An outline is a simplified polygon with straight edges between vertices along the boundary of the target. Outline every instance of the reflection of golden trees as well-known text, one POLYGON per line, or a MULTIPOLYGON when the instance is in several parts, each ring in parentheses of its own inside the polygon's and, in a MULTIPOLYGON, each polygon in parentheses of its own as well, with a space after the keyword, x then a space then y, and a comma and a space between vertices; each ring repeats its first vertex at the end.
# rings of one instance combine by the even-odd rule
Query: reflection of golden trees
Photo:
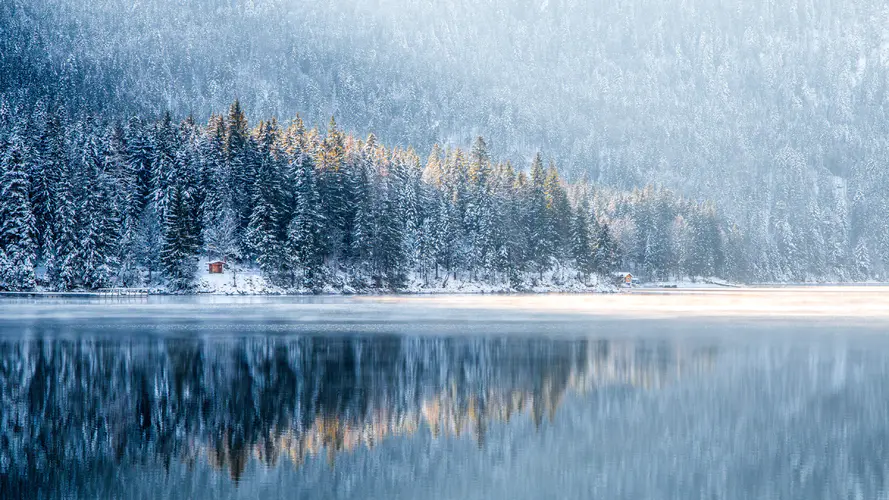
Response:
POLYGON ((218 446, 209 447, 208 452, 208 461, 211 466, 218 470, 228 470, 230 474, 231 479, 237 482, 243 474, 247 466, 249 455, 249 448, 243 444, 235 445, 229 435, 224 435, 218 446))
POLYGON ((484 445, 488 427, 493 423, 508 423, 517 416, 529 417, 537 428, 546 420, 552 422, 566 393, 583 394, 609 386, 622 385, 637 387, 647 390, 659 389, 689 374, 700 374, 713 368, 716 352, 711 349, 689 349, 664 344, 654 349, 640 349, 636 342, 620 343, 590 343, 585 353, 572 361, 571 369, 552 369, 531 389, 488 387, 476 392, 462 390, 453 382, 447 389, 422 400, 416 409, 394 411, 385 401, 379 402, 380 406, 361 419, 334 414, 318 414, 307 428, 285 430, 277 435, 266 436, 250 446, 234 445, 231 439, 223 437, 218 446, 207 447, 208 460, 216 469, 227 469, 233 480, 238 480, 243 474, 250 452, 263 466, 274 467, 281 455, 286 455, 295 467, 301 467, 307 460, 324 456, 331 466, 335 463, 336 456, 363 447, 372 448, 388 437, 413 435, 425 426, 435 439, 471 435, 480 447, 484 445))

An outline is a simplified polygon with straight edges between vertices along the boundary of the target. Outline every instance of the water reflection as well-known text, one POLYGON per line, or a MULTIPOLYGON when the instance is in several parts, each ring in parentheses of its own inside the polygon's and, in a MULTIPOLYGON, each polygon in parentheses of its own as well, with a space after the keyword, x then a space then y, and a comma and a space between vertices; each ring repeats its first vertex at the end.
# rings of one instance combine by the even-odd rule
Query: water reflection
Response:
POLYGON ((0 388, 2 392, 2 416, 0 422, 0 473, 7 498, 54 498, 66 493, 84 497, 130 496, 133 486, 120 471, 136 468, 143 474, 171 474, 171 469, 193 471, 207 464, 235 488, 252 467, 297 471, 308 462, 324 462, 334 468, 339 457, 359 449, 371 450, 392 437, 410 440, 421 433, 438 440, 469 439, 484 449, 489 430, 522 418, 538 429, 551 425, 566 394, 585 395, 609 386, 654 391, 684 376, 710 370, 717 356, 716 348, 678 343, 629 341, 438 338, 391 336, 347 338, 311 337, 285 338, 112 340, 107 338, 35 338, 0 342, 0 388))

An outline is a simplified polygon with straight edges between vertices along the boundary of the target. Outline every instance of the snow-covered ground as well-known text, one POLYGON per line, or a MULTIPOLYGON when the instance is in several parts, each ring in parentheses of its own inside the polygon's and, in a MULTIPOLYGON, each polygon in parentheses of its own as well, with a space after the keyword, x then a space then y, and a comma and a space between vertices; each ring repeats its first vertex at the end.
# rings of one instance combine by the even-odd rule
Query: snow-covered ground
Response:
POLYGON ((693 280, 689 279, 685 279, 662 281, 641 284, 638 288, 666 288, 689 289, 711 289, 734 288, 739 288, 743 285, 741 285, 717 278, 697 278, 693 280))
MULTIPOLYGON (((594 276, 586 283, 576 278, 577 274, 574 270, 565 269, 544 273, 542 280, 537 275, 528 275, 525 286, 518 288, 511 287, 506 284, 493 284, 469 280, 464 277, 442 276, 437 279, 431 277, 427 280, 422 276, 412 275, 408 277, 408 284, 397 293, 416 294, 487 294, 523 292, 528 293, 609 293, 617 290, 614 285, 594 276)), ((282 287, 269 282, 256 267, 239 266, 235 269, 226 269, 224 274, 209 274, 208 269, 208 261, 200 261, 196 282, 195 292, 202 294, 237 295, 262 295, 313 294, 312 290, 303 288, 291 289, 282 287)), ((361 289, 349 284, 347 277, 343 275, 336 275, 332 280, 335 284, 326 285, 321 292, 325 294, 386 294, 387 290, 369 289, 361 289)))

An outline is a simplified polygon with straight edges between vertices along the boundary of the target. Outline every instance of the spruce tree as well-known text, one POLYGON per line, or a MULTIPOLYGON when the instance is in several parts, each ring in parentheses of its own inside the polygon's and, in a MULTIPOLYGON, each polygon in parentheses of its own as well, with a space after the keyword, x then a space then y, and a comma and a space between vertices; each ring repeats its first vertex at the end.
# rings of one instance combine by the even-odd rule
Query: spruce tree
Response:
POLYGON ((595 240, 595 269, 600 275, 607 276, 616 270, 617 266, 621 263, 621 257, 617 241, 614 238, 607 222, 599 223, 599 228, 595 240))
POLYGON ((14 133, 5 152, 0 151, 4 155, 0 161, 0 217, 0 286, 9 290, 30 290, 36 287, 35 274, 35 266, 37 246, 35 239, 35 219, 29 197, 29 185, 20 138, 14 133))
POLYGON ((377 238, 374 252, 376 257, 377 276, 386 282, 390 290, 396 290, 404 286, 406 279, 406 254, 404 246, 404 224, 399 210, 397 198, 391 187, 383 193, 377 216, 377 238))
POLYGON ((54 209, 47 232, 48 250, 46 258, 46 264, 47 280, 51 288, 60 291, 69 290, 77 286, 78 266, 76 261, 77 239, 77 224, 75 194, 72 184, 72 173, 68 163, 64 161, 60 166, 59 176, 53 190, 53 198, 52 205, 54 209))
POLYGON ((591 229, 590 213, 588 203, 582 198, 575 210, 571 226, 571 254, 577 268, 585 280, 596 270, 596 264, 593 252, 592 238, 590 233, 591 229))
POLYGON ((30 175, 32 198, 32 205, 35 217, 35 234, 37 238, 39 259, 45 263, 50 257, 53 233, 52 221, 56 212, 55 201, 55 192, 64 163, 67 161, 61 120, 56 115, 48 115, 41 134, 38 140, 30 175))
POLYGON ((155 144, 155 154, 152 160, 151 183, 150 187, 151 191, 150 198, 155 204, 161 218, 165 217, 171 194, 172 188, 176 181, 179 174, 177 170, 177 153, 179 141, 178 130, 169 113, 165 113, 162 119, 156 127, 154 140, 155 144))
POLYGON ((561 259, 567 256, 569 250, 571 215, 570 204, 554 163, 550 162, 544 183, 544 190, 546 202, 546 217, 545 234, 550 246, 551 256, 561 259))
POLYGON ((546 194, 546 176, 541 155, 538 153, 533 160, 530 177, 529 205, 527 215, 528 220, 527 224, 530 247, 529 255, 540 278, 543 276, 543 272, 550 267, 550 260, 554 250, 554 242, 552 222, 549 216, 549 209, 546 194))
POLYGON ((272 149, 276 130, 272 124, 260 124, 259 161, 253 188, 253 208, 246 236, 253 256, 266 276, 273 280, 277 279, 282 267, 282 234, 280 233, 282 213, 284 209, 281 203, 280 173, 275 152, 272 149))
POLYGON ((105 171, 103 147, 97 137, 91 136, 85 140, 82 162, 83 171, 79 213, 81 218, 80 231, 75 251, 77 270, 77 285, 92 290, 112 286, 118 271, 118 246, 120 235, 120 222, 114 198, 114 186, 112 180, 105 171))
POLYGON ((127 150, 125 156, 125 161, 127 174, 125 183, 121 187, 125 192, 128 207, 126 213, 128 217, 138 220, 146 205, 151 199, 152 191, 153 165, 156 154, 154 142, 155 136, 151 134, 143 121, 137 118, 133 118, 128 122, 124 132, 125 134, 127 150))
POLYGON ((163 244, 161 252, 161 259, 168 286, 172 291, 184 291, 192 287, 196 270, 196 256, 190 232, 188 221, 191 216, 188 203, 182 185, 176 184, 172 189, 163 228, 163 244))
POLYGON ((302 272, 301 286, 314 291, 320 290, 324 283, 323 276, 323 266, 324 244, 322 232, 325 226, 324 216, 321 212, 320 196, 318 190, 315 170, 309 157, 304 156, 299 159, 300 164, 294 167, 298 173, 296 189, 297 204, 293 218, 288 227, 287 240, 287 252, 292 262, 289 268, 293 270, 291 276, 292 284, 295 285, 295 270, 299 268, 302 272))
MULTIPOLYGON (((225 150, 225 158, 227 178, 224 182, 225 186, 230 186, 230 204, 238 216, 238 239, 243 242, 243 237, 252 214, 252 197, 255 168, 254 144, 249 135, 247 118, 237 99, 230 107, 226 123, 225 150)), ((242 243, 242 253, 250 254, 248 245, 242 243)))
POLYGON ((351 245, 350 253, 359 279, 365 279, 368 275, 373 257, 373 242, 375 238, 374 209, 376 203, 375 194, 375 182, 377 175, 375 161, 379 152, 375 137, 370 135, 361 150, 351 176, 351 202, 354 207, 354 218, 352 226, 351 245))
POLYGON ((321 209, 325 222, 325 227, 323 233, 326 251, 334 259, 341 257, 346 243, 348 230, 346 226, 347 218, 346 182, 344 134, 338 129, 335 119, 331 117, 328 128, 327 134, 316 154, 316 166, 319 172, 318 181, 318 187, 321 198, 321 209))

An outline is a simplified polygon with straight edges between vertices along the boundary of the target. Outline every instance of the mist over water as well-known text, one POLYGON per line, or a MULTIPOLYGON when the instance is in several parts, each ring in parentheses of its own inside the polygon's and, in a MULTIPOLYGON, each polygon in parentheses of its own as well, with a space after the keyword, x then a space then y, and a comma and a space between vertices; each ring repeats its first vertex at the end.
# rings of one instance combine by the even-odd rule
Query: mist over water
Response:
MULTIPOLYGON (((874 316, 821 321, 779 312, 771 317, 723 309, 718 316, 695 315, 667 305, 672 296, 642 295, 601 297, 459 297, 443 299, 143 299, 124 301, 3 302, 0 324, 0 482, 5 498, 590 498, 877 498, 886 493, 889 395, 884 383, 889 370, 886 321, 874 316), (645 303, 661 310, 645 318, 645 303), (620 318, 605 312, 609 303, 620 318)), ((739 295, 696 292, 698 302, 736 303, 739 295)), ((756 301, 781 303, 779 292, 760 292, 756 301)), ((856 295, 825 292, 834 303, 856 295)))

